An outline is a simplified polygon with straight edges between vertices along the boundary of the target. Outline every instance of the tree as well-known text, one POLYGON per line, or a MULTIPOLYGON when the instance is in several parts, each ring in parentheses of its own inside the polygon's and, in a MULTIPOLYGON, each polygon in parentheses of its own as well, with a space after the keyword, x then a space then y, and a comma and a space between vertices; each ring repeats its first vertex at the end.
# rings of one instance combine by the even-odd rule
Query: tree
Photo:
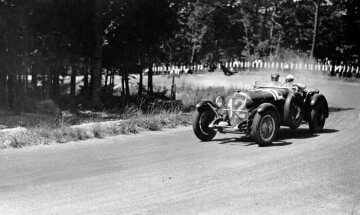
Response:
POLYGON ((151 1, 145 0, 129 0, 116 3, 111 7, 112 17, 111 21, 106 30, 106 56, 112 55, 114 61, 109 63, 120 68, 127 84, 128 75, 131 69, 140 62, 140 72, 147 66, 149 69, 149 82, 148 84, 149 92, 152 92, 152 66, 154 62, 159 62, 167 40, 173 36, 173 32, 177 27, 177 16, 176 11, 172 4, 166 0, 155 0, 151 1))
POLYGON ((104 32, 102 20, 104 18, 102 17, 103 9, 104 5, 102 0, 93 0, 94 4, 94 17, 93 21, 94 33, 94 39, 95 43, 94 50, 94 58, 93 73, 92 80, 93 84, 92 95, 92 106, 96 108, 99 108, 101 103, 100 99, 101 87, 102 65, 103 45, 103 34, 104 32))
POLYGON ((316 40, 318 31, 318 27, 319 11, 320 6, 323 1, 324 0, 312 0, 312 2, 314 5, 315 10, 314 15, 314 22, 313 26, 314 26, 313 30, 312 43, 310 54, 310 58, 314 58, 314 53, 316 44, 316 40))

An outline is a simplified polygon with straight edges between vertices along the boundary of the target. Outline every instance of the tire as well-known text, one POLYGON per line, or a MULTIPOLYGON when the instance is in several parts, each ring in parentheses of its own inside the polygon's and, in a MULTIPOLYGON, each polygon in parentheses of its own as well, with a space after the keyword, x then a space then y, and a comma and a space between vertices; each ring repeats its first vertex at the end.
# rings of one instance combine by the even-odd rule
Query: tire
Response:
POLYGON ((302 97, 300 93, 290 93, 287 97, 285 101, 284 110, 284 120, 286 125, 288 125, 291 129, 295 129, 298 128, 301 124, 303 120, 303 112, 304 102, 302 97))
POLYGON ((196 111, 194 115, 193 122, 192 121, 193 130, 195 134, 200 140, 205 141, 209 141, 213 139, 217 132, 213 129, 208 128, 208 127, 213 120, 214 120, 216 115, 215 114, 212 110, 204 109, 206 110, 200 111, 196 111))
POLYGON ((260 113, 259 112, 255 114, 251 128, 251 132, 252 136, 257 143, 261 146, 271 145, 272 141, 276 138, 280 125, 279 127, 279 120, 276 113, 272 110, 268 110, 260 113))
POLYGON ((326 117, 325 114, 326 110, 325 109, 325 104, 322 100, 318 101, 312 109, 310 115, 309 128, 311 133, 317 133, 322 131, 325 124, 326 117))

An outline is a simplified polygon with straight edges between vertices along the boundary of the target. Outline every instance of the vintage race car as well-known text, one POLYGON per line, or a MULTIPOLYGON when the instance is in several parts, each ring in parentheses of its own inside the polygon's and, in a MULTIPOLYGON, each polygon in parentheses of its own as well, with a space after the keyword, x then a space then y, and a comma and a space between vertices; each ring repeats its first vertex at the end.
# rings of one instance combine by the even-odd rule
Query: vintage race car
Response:
POLYGON ((281 126, 287 126, 292 129, 296 129, 303 123, 308 123, 310 132, 316 133, 322 131, 326 119, 329 115, 328 104, 324 95, 320 94, 318 90, 303 90, 299 91, 297 87, 284 87, 274 86, 268 87, 258 86, 254 86, 254 89, 242 91, 236 91, 231 95, 226 97, 218 96, 214 102, 205 99, 196 105, 196 111, 193 120, 193 131, 198 138, 203 141, 209 141, 213 139, 217 132, 226 133, 238 133, 253 137, 256 142, 261 146, 270 144, 274 141, 281 126))

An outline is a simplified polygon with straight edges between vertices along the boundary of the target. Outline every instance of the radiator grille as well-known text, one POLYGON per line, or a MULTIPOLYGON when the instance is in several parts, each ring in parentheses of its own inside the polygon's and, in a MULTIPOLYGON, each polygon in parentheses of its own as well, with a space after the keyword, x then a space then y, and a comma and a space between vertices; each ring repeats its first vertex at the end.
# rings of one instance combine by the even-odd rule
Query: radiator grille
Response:
POLYGON ((246 102, 246 98, 244 97, 237 96, 235 97, 231 97, 227 102, 227 110, 229 118, 231 125, 236 125, 243 121, 247 119, 246 102))

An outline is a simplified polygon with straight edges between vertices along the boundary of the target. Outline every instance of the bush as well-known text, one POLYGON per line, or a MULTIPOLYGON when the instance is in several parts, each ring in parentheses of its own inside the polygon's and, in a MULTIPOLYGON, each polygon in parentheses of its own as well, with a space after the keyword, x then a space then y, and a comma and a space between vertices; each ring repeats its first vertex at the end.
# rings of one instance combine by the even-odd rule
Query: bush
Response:
POLYGON ((20 148, 24 146, 35 145, 42 145, 47 144, 50 142, 49 139, 46 138, 40 135, 39 134, 38 132, 30 131, 22 131, 14 135, 10 145, 16 148, 20 148))
POLYGON ((107 135, 107 130, 104 128, 99 124, 95 126, 94 126, 92 130, 94 135, 94 137, 99 138, 103 138, 107 136, 106 133, 107 135))
POLYGON ((55 141, 59 143, 65 143, 70 141, 74 141, 78 140, 78 134, 76 129, 72 129, 71 127, 62 127, 62 128, 54 130, 53 134, 54 132, 55 141))
POLYGON ((80 140, 84 140, 89 139, 95 136, 96 135, 92 135, 91 132, 84 130, 85 129, 76 128, 77 136, 78 139, 80 140))
POLYGON ((58 115, 60 112, 60 110, 56 103, 53 100, 49 99, 50 100, 46 100, 39 102, 36 104, 37 110, 38 113, 47 114, 58 115))

